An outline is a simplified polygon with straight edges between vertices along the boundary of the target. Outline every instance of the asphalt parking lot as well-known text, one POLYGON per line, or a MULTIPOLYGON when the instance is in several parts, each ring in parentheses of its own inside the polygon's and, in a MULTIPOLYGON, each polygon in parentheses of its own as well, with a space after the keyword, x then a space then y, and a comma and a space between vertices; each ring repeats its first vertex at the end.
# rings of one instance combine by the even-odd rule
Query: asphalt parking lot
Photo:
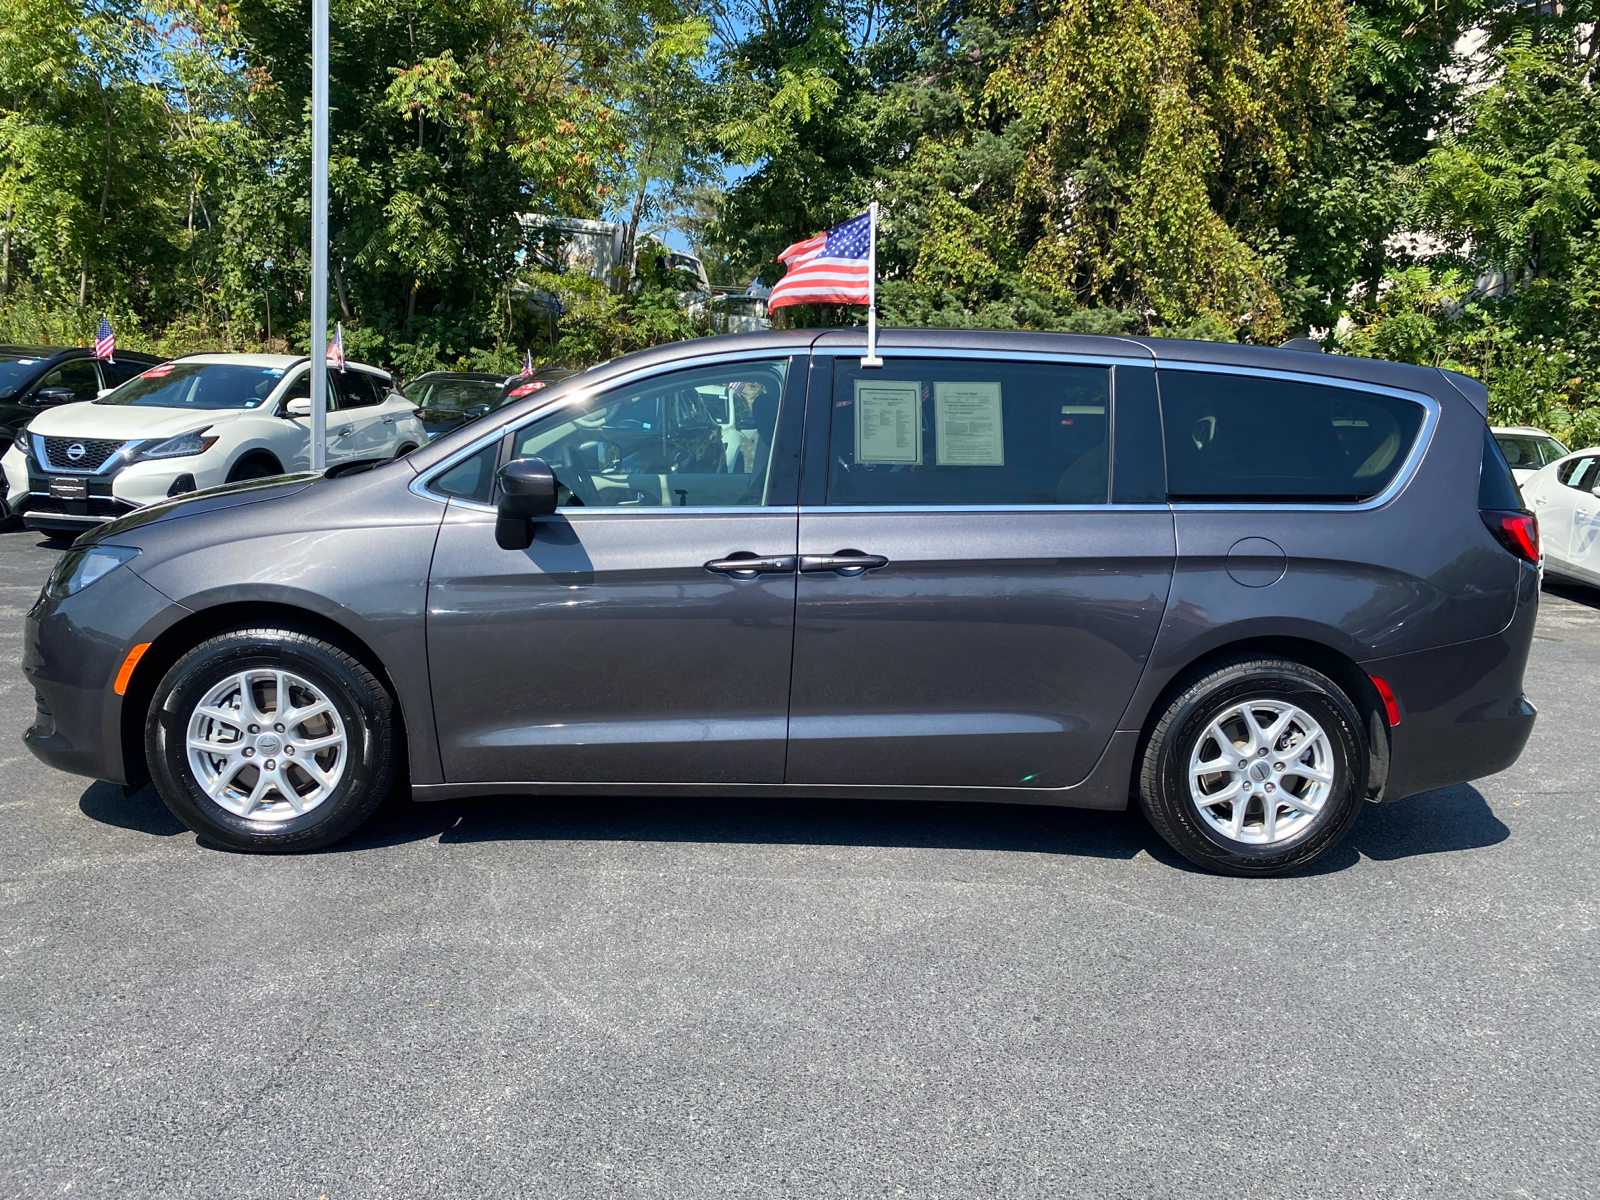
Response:
POLYGON ((1367 810, 1350 841, 1307 876, 1262 882, 1214 878, 1188 869, 1133 815, 999 807, 554 800, 388 805, 356 840, 306 858, 249 858, 204 847, 153 796, 66 776, 39 765, 20 743, 34 705, 18 665, 22 619, 57 553, 29 533, 0 534, 0 858, 5 919, 0 929, 0 1196, 233 1197, 1030 1197, 1593 1196, 1600 1192, 1600 992, 1596 931, 1600 897, 1600 593, 1546 593, 1527 688, 1542 715, 1524 759, 1502 776, 1367 810))

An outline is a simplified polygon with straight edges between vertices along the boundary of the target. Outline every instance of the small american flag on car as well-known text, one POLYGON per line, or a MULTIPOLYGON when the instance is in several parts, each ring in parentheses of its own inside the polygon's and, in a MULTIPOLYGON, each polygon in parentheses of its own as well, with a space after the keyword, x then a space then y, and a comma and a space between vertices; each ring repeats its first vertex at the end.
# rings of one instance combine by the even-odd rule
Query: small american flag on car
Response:
POLYGON ((94 354, 95 358, 113 361, 114 357, 115 341, 113 329, 107 317, 103 314, 100 320, 95 337, 94 354))
POLYGON ((872 214, 870 210, 840 223, 824 232, 790 246, 777 257, 788 266, 788 272, 774 286, 767 302, 768 309, 800 303, 829 303, 870 304, 872 300, 872 214))
POLYGON ((342 336, 342 323, 336 323, 336 329, 334 337, 330 342, 327 349, 326 360, 329 365, 336 366, 343 373, 345 369, 346 362, 342 336))

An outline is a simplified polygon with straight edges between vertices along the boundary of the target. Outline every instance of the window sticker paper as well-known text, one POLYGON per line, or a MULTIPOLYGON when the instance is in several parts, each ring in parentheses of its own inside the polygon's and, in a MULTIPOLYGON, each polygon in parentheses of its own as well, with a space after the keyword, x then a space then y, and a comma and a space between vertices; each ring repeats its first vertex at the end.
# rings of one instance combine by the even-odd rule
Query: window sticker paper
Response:
POLYGON ((893 464, 916 465, 922 462, 921 407, 921 387, 917 381, 883 381, 859 379, 854 382, 856 425, 855 461, 860 464, 893 464))
POLYGON ((936 382, 934 389, 938 465, 977 466, 1004 466, 1004 445, 1001 402, 1001 385, 997 382, 936 382))

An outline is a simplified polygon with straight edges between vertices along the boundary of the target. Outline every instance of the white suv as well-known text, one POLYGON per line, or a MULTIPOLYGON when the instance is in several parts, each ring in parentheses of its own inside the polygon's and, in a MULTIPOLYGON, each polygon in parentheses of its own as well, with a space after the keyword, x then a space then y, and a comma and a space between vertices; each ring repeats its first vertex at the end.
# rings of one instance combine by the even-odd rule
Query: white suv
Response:
MULTIPOLYGON (((308 469, 310 458, 309 359, 282 355, 202 354, 176 359, 154 367, 94 401, 60 406, 36 415, 3 459, 9 505, 28 527, 52 533, 80 532, 130 510, 168 497, 223 484, 308 469)), ((426 443, 428 437, 413 404, 395 391, 388 375, 374 368, 350 363, 345 371, 328 370, 327 463, 330 468, 359 461, 392 458, 426 443)))

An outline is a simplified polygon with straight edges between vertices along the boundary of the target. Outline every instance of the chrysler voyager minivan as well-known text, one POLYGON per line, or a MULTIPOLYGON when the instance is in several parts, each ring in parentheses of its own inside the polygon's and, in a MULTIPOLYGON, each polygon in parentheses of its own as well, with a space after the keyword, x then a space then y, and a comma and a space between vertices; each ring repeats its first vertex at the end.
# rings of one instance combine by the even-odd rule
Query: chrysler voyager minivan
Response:
POLYGON ((351 833, 403 772, 416 800, 507 794, 965 799, 1119 810, 1136 799, 1159 834, 1195 863, 1220 872, 1259 876, 1304 866, 1340 841, 1365 806, 1501 771, 1519 756, 1535 717, 1521 689, 1537 603, 1538 534, 1486 424, 1483 386, 1437 368, 1233 345, 1022 333, 886 331, 881 366, 863 366, 860 332, 807 330, 732 336, 657 348, 589 370, 363 474, 283 476, 162 503, 93 530, 64 555, 27 621, 25 667, 39 698, 27 745, 56 768, 126 784, 149 776, 175 815, 210 841, 251 851, 309 850, 351 833))

